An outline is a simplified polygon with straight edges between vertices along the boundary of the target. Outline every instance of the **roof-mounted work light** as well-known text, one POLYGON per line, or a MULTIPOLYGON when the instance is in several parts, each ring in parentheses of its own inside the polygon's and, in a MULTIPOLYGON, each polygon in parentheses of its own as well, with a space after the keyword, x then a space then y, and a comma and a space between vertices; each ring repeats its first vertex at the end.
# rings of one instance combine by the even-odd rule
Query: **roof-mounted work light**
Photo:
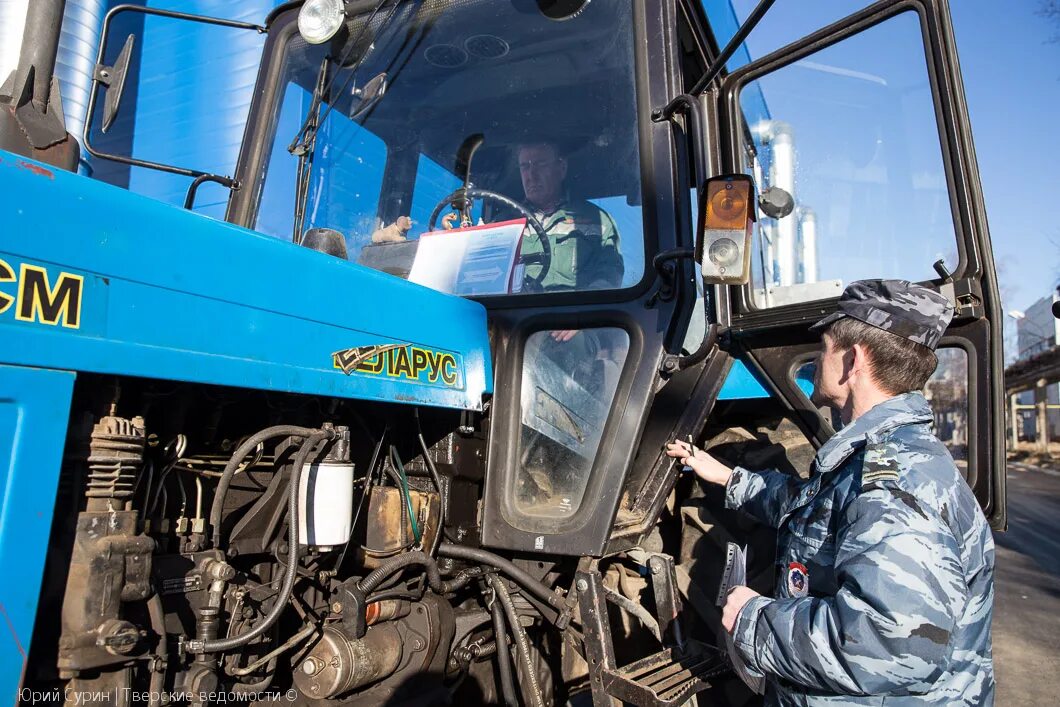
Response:
POLYGON ((716 176, 708 180, 702 192, 703 196, 700 205, 700 233, 697 242, 696 257, 701 266, 704 281, 710 284, 742 284, 748 281, 750 274, 750 258, 752 225, 756 218, 754 183, 749 176, 742 174, 716 176))
POLYGON ((298 18, 298 27, 300 35, 310 44, 321 44, 333 38, 343 25, 345 18, 345 0, 308 0, 299 11, 298 18))

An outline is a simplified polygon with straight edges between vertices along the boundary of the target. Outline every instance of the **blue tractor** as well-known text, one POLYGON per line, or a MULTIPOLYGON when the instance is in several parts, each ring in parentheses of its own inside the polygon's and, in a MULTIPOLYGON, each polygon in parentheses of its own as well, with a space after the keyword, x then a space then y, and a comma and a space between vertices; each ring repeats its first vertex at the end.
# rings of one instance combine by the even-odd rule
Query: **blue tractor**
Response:
POLYGON ((0 91, 0 354, 0 694, 10 701, 103 704, 287 700, 301 704, 753 704, 719 653, 716 597, 728 539, 752 545, 749 583, 767 593, 773 580, 771 533, 731 514, 661 453, 666 440, 689 439, 733 463, 801 470, 835 425, 811 400, 816 341, 806 326, 832 310, 846 281, 898 276, 938 287, 958 308, 929 387, 937 428, 996 528, 1005 524, 1000 304, 956 52, 946 0, 883 0, 751 62, 743 43, 773 2, 764 0, 740 26, 727 2, 682 0, 304 0, 283 3, 257 25, 123 4, 105 18, 85 135, 69 136, 53 71, 64 1, 33 0, 19 65, 0 91), (121 113, 124 88, 137 80, 138 38, 118 36, 119 18, 141 16, 266 36, 237 167, 230 176, 113 152, 101 138, 121 113), (189 208, 205 182, 228 190, 223 221, 149 199, 73 172, 82 151, 96 159, 186 177, 189 208))

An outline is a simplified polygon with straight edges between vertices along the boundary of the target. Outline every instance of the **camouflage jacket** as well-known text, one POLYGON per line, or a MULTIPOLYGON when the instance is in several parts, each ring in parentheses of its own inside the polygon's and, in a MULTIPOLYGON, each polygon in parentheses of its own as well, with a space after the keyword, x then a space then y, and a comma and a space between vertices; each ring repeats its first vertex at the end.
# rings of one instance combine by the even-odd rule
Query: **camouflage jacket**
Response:
POLYGON ((755 473, 736 467, 726 489, 726 506, 741 509, 778 530, 779 580, 775 598, 755 597, 741 609, 734 632, 735 644, 751 668, 768 677, 767 705, 993 705, 994 681, 991 652, 994 544, 985 518, 945 447, 930 431, 931 409, 921 393, 906 393, 879 404, 836 434, 817 453, 811 478, 807 482, 773 471, 755 473))
MULTIPOLYGON (((566 200, 550 213, 534 212, 548 236, 551 253, 550 266, 541 284, 545 291, 604 289, 621 286, 624 268, 619 249, 619 234, 613 219, 603 210, 589 202, 566 200)), ((522 253, 528 255, 539 253, 542 249, 536 233, 529 226, 523 238, 522 253)), ((540 266, 530 265, 527 269, 527 276, 538 277, 540 266)))

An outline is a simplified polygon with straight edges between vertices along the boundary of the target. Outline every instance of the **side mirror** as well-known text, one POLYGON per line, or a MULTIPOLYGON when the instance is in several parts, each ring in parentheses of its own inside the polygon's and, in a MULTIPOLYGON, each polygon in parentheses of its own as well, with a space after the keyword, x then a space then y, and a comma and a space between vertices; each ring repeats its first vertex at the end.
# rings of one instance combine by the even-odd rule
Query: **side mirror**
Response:
POLYGON ((752 225, 756 218, 755 186, 752 179, 746 174, 731 174, 709 178, 700 193, 699 231, 696 243, 695 257, 701 268, 704 284, 744 284, 750 280, 750 260, 752 225))
POLYGON ((352 120, 356 120, 371 110, 384 96, 388 87, 388 76, 386 72, 382 72, 373 77, 361 88, 355 89, 354 96, 355 103, 349 115, 352 120))
POLYGON ((793 212, 795 205, 793 196, 785 190, 779 187, 771 186, 764 190, 760 196, 759 201, 759 207, 766 216, 770 218, 777 219, 783 218, 789 215, 793 212))
MULTIPOLYGON (((222 28, 253 32, 258 35, 265 35, 267 27, 238 21, 140 6, 126 3, 116 5, 108 11, 103 20, 100 37, 88 100, 82 143, 84 150, 97 159, 103 159, 126 165, 150 169, 191 178, 185 206, 190 209, 197 189, 203 182, 214 182, 230 189, 236 188, 236 181, 230 177, 213 173, 209 170, 195 169, 113 153, 101 148, 93 139, 93 125, 96 118, 98 94, 104 89, 103 104, 98 132, 106 133, 115 125, 125 87, 129 83, 130 66, 133 78, 144 64, 143 58, 134 57, 135 36, 129 35, 111 65, 103 61, 108 55, 108 45, 112 26, 119 15, 134 16, 139 15, 169 19, 175 22, 190 22, 222 28)), ((162 56, 169 57, 166 46, 156 44, 153 48, 162 56)), ((146 101, 141 81, 138 99, 142 108, 146 101)), ((142 42, 138 53, 142 54, 147 48, 142 42)), ((165 100, 159 95, 154 97, 157 102, 165 100)), ((163 142, 163 136, 159 135, 159 142, 163 142)), ((218 76, 224 72, 213 72, 218 76)))
POLYGON ((118 113, 134 44, 135 35, 129 34, 113 66, 97 66, 94 77, 105 86, 103 114, 102 119, 101 132, 106 133, 112 125, 118 113))

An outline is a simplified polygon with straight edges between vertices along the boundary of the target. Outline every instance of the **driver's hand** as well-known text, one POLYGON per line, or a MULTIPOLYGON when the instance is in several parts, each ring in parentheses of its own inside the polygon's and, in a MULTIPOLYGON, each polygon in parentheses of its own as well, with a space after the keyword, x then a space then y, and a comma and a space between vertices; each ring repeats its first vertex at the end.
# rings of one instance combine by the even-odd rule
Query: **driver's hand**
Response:
POLYGON ((579 332, 579 330, 553 330, 550 334, 552 339, 558 342, 567 342, 574 338, 579 332))

